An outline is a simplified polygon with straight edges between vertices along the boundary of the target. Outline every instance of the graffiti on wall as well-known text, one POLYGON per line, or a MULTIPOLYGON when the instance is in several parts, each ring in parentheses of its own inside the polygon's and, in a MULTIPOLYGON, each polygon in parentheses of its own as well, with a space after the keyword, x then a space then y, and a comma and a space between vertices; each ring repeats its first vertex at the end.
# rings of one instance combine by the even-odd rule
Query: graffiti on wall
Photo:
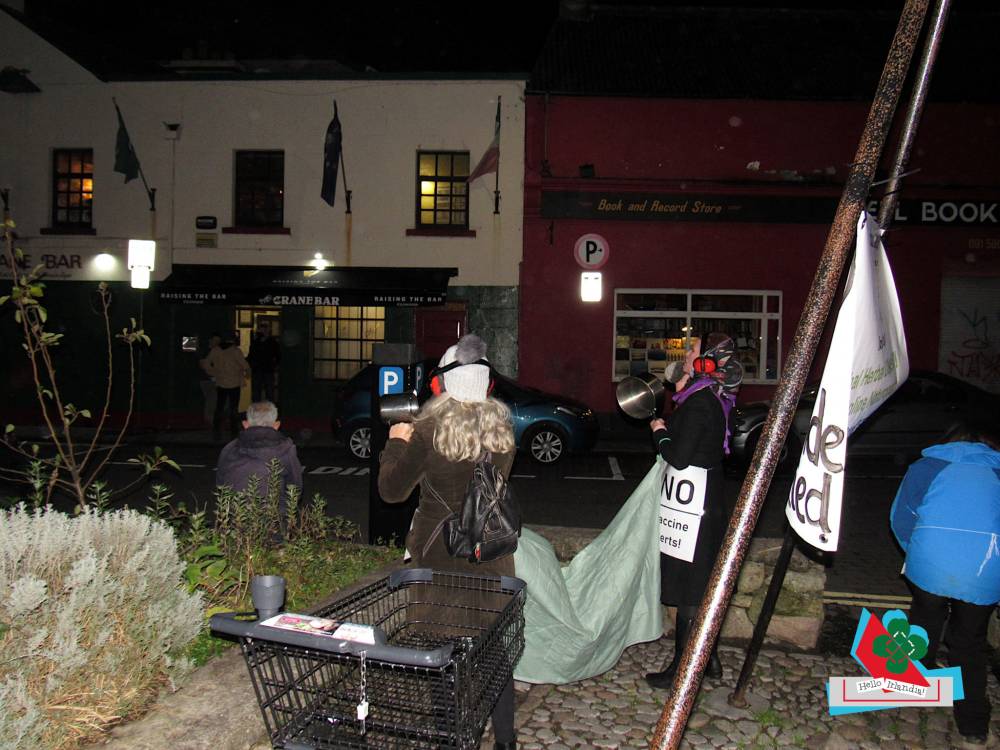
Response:
POLYGON ((957 327, 965 336, 960 342, 952 340, 951 347, 947 350, 947 373, 993 392, 1000 392, 1000 354, 995 339, 990 338, 991 317, 996 331, 1000 322, 1000 310, 984 311, 977 307, 971 309, 955 308, 954 312, 962 323, 957 327))

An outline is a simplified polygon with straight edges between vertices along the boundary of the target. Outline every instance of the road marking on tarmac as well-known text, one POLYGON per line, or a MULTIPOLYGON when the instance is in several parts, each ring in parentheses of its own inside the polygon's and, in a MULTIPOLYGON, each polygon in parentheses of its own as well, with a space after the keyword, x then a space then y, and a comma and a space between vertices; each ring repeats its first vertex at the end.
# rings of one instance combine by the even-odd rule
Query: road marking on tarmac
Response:
POLYGON ((582 480, 615 481, 624 481, 624 477, 621 471, 619 463, 617 458, 609 456, 608 459, 610 469, 612 476, 608 477, 590 476, 566 476, 565 479, 582 480))
POLYGON ((370 467, 358 467, 350 466, 346 467, 332 466, 319 466, 307 472, 309 475, 329 475, 352 476, 364 476, 370 474, 370 467))
POLYGON ((827 591, 823 591, 823 604, 839 604, 880 609, 910 609, 911 597, 907 596, 884 594, 873 594, 827 591))

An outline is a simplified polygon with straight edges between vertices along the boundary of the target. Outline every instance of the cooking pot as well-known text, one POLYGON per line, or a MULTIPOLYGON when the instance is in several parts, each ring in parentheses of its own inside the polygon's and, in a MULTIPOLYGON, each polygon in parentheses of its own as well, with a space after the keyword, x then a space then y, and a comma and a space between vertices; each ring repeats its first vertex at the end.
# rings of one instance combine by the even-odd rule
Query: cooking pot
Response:
POLYGON ((616 389, 616 396, 619 407, 626 415, 635 419, 648 421, 659 416, 663 408, 665 388, 663 382, 656 376, 648 372, 633 376, 628 376, 619 382, 616 389))

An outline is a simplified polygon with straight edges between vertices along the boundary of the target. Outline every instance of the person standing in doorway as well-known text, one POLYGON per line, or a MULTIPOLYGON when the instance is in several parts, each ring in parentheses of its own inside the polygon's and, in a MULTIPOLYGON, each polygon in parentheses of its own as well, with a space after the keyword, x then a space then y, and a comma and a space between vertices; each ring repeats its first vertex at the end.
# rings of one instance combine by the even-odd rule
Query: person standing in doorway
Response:
POLYGON ((236 335, 231 332, 223 336, 220 347, 211 351, 206 359, 206 371, 215 380, 217 396, 213 422, 215 440, 221 440, 223 421, 228 419, 230 438, 236 438, 239 427, 239 417, 238 412, 241 386, 250 374, 250 368, 237 343, 236 335))
POLYGON ((279 341, 271 334, 271 322, 263 317, 257 320, 257 326, 252 338, 247 359, 251 369, 251 401, 264 401, 275 402, 275 386, 276 376, 281 354, 279 341))
POLYGON ((204 400, 204 409, 203 413, 205 426, 212 425, 217 401, 217 387, 214 379, 208 368, 208 358, 212 352, 220 348, 221 344, 221 336, 217 333, 212 333, 208 342, 208 350, 203 358, 199 360, 199 366, 203 373, 200 383, 204 400))

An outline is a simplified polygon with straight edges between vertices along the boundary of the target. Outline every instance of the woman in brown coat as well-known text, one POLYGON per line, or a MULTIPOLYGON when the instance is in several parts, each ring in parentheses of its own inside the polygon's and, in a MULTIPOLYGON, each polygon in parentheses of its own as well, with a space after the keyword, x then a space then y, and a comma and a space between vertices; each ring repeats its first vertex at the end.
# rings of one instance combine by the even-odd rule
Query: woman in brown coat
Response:
MULTIPOLYGON (((490 371, 485 345, 477 335, 469 334, 447 350, 432 377, 432 389, 437 395, 424 405, 412 424, 398 423, 390 428, 388 442, 382 453, 378 483, 381 497, 388 502, 404 502, 417 484, 421 487, 420 500, 406 542, 415 566, 481 575, 514 576, 513 554, 488 563, 477 564, 449 556, 442 533, 442 521, 454 512, 459 513, 477 460, 486 452, 507 478, 514 459, 515 447, 509 410, 503 403, 489 397, 490 371)), ((515 750, 513 679, 503 689, 492 715, 496 750, 515 750)))

